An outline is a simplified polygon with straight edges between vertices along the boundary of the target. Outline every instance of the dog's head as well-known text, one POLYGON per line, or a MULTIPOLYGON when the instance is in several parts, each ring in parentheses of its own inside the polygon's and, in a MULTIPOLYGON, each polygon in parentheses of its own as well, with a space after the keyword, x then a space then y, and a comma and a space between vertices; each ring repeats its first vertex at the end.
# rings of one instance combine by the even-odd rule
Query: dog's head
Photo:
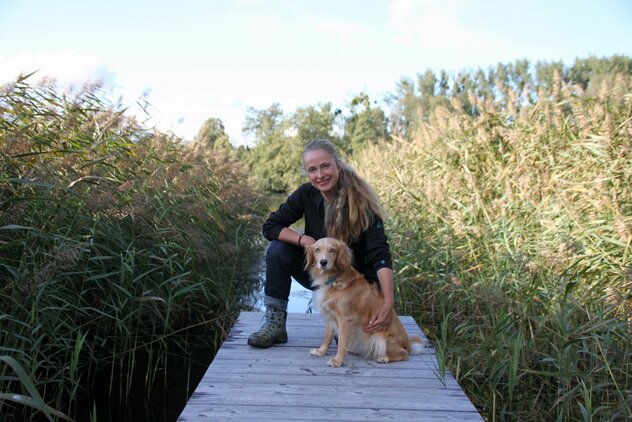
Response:
POLYGON ((337 274, 345 271, 352 266, 352 251, 345 242, 332 238, 322 238, 313 244, 306 247, 306 264, 305 269, 309 271, 314 275, 322 273, 337 274))

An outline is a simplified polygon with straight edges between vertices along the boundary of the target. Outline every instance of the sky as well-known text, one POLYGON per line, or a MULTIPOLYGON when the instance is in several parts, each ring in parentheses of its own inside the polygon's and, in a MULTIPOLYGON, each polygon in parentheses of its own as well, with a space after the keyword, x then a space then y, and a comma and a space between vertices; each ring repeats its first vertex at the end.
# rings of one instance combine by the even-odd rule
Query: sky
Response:
POLYGON ((149 125, 191 140, 208 117, 221 118, 234 145, 253 143, 241 131, 248 108, 263 109, 278 101, 287 115, 302 107, 330 102, 342 110, 357 93, 364 92, 377 101, 394 92, 401 78, 413 79, 427 70, 452 72, 527 59, 531 61, 562 61, 568 65, 590 55, 606 57, 616 54, 632 56, 632 0, 205 0, 0 0, 0 84, 12 81, 21 73, 37 72, 31 81, 53 76, 62 90, 80 86, 89 81, 101 81, 109 99, 121 99, 134 115, 137 99, 145 94, 151 104, 149 125))

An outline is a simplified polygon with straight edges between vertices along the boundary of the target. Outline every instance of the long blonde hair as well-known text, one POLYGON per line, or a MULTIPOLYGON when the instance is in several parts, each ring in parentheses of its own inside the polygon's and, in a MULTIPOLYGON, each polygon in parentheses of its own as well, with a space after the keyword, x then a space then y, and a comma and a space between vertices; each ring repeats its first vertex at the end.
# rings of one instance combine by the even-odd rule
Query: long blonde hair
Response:
POLYGON ((363 231, 368 229, 374 215, 384 218, 384 211, 378 198, 374 191, 357 173, 352 167, 341 159, 334 145, 328 140, 319 139, 310 142, 305 146, 303 154, 315 150, 324 150, 333 157, 340 171, 336 194, 327 208, 326 223, 327 235, 350 243, 358 239, 363 231))

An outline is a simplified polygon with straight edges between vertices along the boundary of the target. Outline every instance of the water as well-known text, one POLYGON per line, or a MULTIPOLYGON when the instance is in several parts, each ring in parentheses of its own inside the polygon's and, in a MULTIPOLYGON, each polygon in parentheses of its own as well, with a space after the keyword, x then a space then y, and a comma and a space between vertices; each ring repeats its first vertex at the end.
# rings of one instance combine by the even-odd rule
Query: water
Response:
POLYGON ((296 280, 292 279, 291 291, 289 300, 288 305, 288 312, 305 313, 314 313, 318 311, 313 305, 313 292, 310 290, 305 288, 299 283, 296 280))

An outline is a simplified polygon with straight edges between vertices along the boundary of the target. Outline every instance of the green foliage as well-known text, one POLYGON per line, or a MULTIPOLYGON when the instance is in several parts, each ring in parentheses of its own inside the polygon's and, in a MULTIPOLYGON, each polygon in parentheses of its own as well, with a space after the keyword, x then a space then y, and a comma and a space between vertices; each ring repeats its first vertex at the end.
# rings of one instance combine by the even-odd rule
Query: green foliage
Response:
MULTIPOLYGON (((26 395, 11 393, 0 393, 0 400, 12 401, 20 405, 28 406, 43 413, 49 421, 53 421, 53 415, 65 420, 72 420, 66 415, 48 406, 33 384, 29 376, 19 363, 12 356, 0 356, 0 361, 8 365, 16 373, 21 384, 30 395, 26 395)), ((7 377, 9 379, 13 378, 7 377)))
POLYGON ((372 107, 369 98, 366 94, 362 93, 352 99, 350 106, 351 114, 345 121, 345 130, 342 142, 344 152, 350 155, 359 152, 367 146, 388 139, 387 119, 383 110, 378 107, 372 107))
POLYGON ((279 104, 272 104, 269 108, 258 110, 250 108, 244 125, 244 132, 254 137, 255 146, 248 151, 242 151, 241 156, 250 166, 253 182, 272 192, 286 192, 294 189, 306 179, 301 175, 302 163, 302 153, 305 144, 314 139, 332 139, 336 117, 339 112, 333 110, 330 102, 317 107, 311 106, 299 108, 290 116, 285 116, 279 104))
MULTIPOLYGON (((109 402, 127 403, 133 386, 140 382, 147 397, 165 385, 165 380, 190 369, 190 351, 201 344, 218 347, 245 293, 258 230, 254 226, 257 197, 244 183, 245 168, 229 156, 198 143, 188 146, 163 134, 146 130, 125 115, 121 106, 108 104, 97 88, 89 88, 70 98, 60 95, 50 86, 34 87, 23 79, 1 88, 0 97, 0 345, 7 366, 0 366, 0 391, 23 396, 21 401, 0 400, 0 412, 6 420, 38 420, 37 410, 54 415, 52 407, 72 416, 109 402), (13 374, 15 368, 24 368, 17 379, 13 374), (29 397, 19 392, 26 387, 29 397)), ((185 388, 177 394, 187 398, 185 388)))
POLYGON ((197 135, 195 136, 194 141, 203 144, 206 148, 215 149, 221 149, 227 151, 231 151, 233 148, 230 142, 229 136, 225 132, 224 124, 220 119, 212 117, 206 120, 202 125, 197 135))
POLYGON ((390 95, 387 100, 391 107, 392 111, 391 118, 393 122, 393 130, 392 134, 396 136, 404 136, 406 133, 415 131, 415 126, 418 120, 418 115, 421 109, 421 103, 415 89, 415 85, 413 81, 404 77, 397 84, 395 93, 390 95))
POLYGON ((452 372, 488 420, 623 420, 632 417, 632 341, 632 266, 632 81, 629 74, 600 76, 599 89, 591 93, 565 81, 557 63, 537 77, 551 76, 532 99, 523 92, 529 83, 522 64, 496 68, 496 101, 486 100, 483 94, 473 94, 468 98, 476 113, 461 107, 436 107, 409 137, 370 147, 358 159, 358 168, 380 194, 390 212, 391 243, 397 264, 397 295, 401 312, 413 314, 433 339, 452 372))
POLYGON ((598 75, 614 75, 619 74, 628 75, 632 75, 632 58, 620 55, 614 55, 609 58, 598 58, 593 56, 583 59, 577 59, 573 65, 569 68, 567 72, 562 73, 565 77, 565 81, 581 86, 582 89, 586 90, 593 79, 598 75))
POLYGON ((329 138, 345 156, 354 156, 368 146, 383 140, 390 142, 391 137, 410 139, 429 122, 434 111, 463 112, 470 116, 479 116, 484 109, 496 109, 516 113, 523 108, 532 109, 542 96, 557 95, 561 84, 571 84, 579 95, 596 98, 604 86, 615 86, 617 74, 624 78, 632 77, 632 59, 624 56, 613 56, 608 58, 577 59, 572 66, 566 66, 561 62, 538 62, 533 64, 526 60, 498 64, 485 69, 462 70, 453 75, 442 70, 438 74, 428 69, 414 80, 405 77, 397 83, 395 92, 387 96, 385 103, 391 111, 388 116, 380 105, 362 92, 354 96, 344 111, 333 107, 331 103, 299 108, 289 116, 284 114, 280 105, 276 103, 265 109, 250 109, 244 125, 244 131, 255 143, 250 149, 243 148, 237 155, 249 165, 253 179, 268 191, 285 192, 293 189, 304 180, 300 175, 302 147, 305 143, 316 138, 329 138))
POLYGON ((251 172, 253 179, 257 181, 266 191, 277 192, 285 192, 298 186, 302 181, 300 174, 302 159, 302 145, 297 143, 295 138, 284 135, 272 138, 258 145, 250 151, 247 159, 251 167, 251 172))
POLYGON ((296 135, 301 144, 305 144, 312 140, 319 139, 331 139, 334 135, 333 131, 337 113, 339 113, 339 110, 332 110, 332 103, 326 103, 318 106, 308 106, 297 109, 291 119, 292 127, 296 130, 296 135))
POLYGON ((243 132, 248 135, 253 135, 257 142, 264 142, 272 138, 277 137, 283 134, 287 128, 281 105, 274 102, 271 106, 265 109, 258 110, 252 107, 248 109, 243 126, 243 132))
POLYGON ((632 58, 615 55, 609 58, 599 58, 592 56, 585 59, 578 59, 570 66, 566 66, 561 62, 549 62, 541 61, 533 65, 526 60, 498 64, 485 70, 481 68, 469 70, 462 70, 451 76, 442 70, 438 77, 431 69, 418 76, 417 83, 407 78, 400 80, 394 93, 387 98, 392 110, 393 135, 410 139, 422 122, 427 120, 435 109, 440 108, 463 111, 472 116, 479 115, 481 104, 489 103, 495 106, 508 109, 534 105, 540 96, 553 91, 561 83, 576 85, 581 91, 585 91, 592 96, 599 90, 603 80, 607 78, 609 85, 613 84, 615 75, 632 76, 632 58))
POLYGON ((284 192, 301 182, 299 172, 300 167, 302 147, 297 138, 289 135, 290 121, 285 117, 279 104, 273 104, 265 109, 257 110, 253 108, 249 109, 244 126, 244 132, 255 137, 256 146, 245 155, 245 159, 251 169, 252 181, 268 191, 275 192, 284 192))

